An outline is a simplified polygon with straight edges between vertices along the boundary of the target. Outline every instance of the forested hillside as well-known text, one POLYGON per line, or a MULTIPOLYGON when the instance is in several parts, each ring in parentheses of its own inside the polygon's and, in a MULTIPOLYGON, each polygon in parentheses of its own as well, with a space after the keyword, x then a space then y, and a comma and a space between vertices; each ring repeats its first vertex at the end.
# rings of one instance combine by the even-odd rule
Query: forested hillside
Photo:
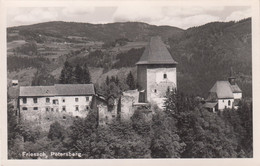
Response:
MULTIPOLYGON (((123 37, 132 40, 142 40, 140 41, 146 40, 150 38, 150 36, 157 35, 161 36, 165 39, 172 35, 183 31, 182 29, 174 27, 166 26, 157 26, 139 22, 112 23, 108 24, 93 24, 85 23, 65 22, 61 22, 55 21, 57 22, 49 22, 31 25, 8 28, 8 32, 19 30, 19 38, 28 38, 37 39, 41 42, 48 40, 42 36, 58 38, 61 40, 73 41, 74 43, 80 37, 85 38, 85 40, 104 41, 111 41, 123 37), (41 39, 39 38, 39 34, 42 35, 41 39)), ((12 41, 13 38, 9 36, 8 41, 12 41)))
MULTIPOLYGON (((244 97, 252 97, 252 64, 251 19, 249 18, 236 22, 213 22, 197 27, 193 27, 186 30, 182 30, 178 28, 166 26, 155 26, 144 23, 132 22, 104 24, 95 24, 64 22, 50 22, 32 25, 8 28, 8 34, 7 38, 9 42, 8 56, 8 68, 9 71, 18 71, 24 68, 31 67, 39 69, 40 66, 44 66, 49 73, 56 73, 55 78, 59 78, 60 72, 51 72, 54 70, 60 71, 65 61, 69 61, 74 66, 86 63, 90 67, 102 69, 103 73, 93 76, 93 78, 103 78, 114 69, 119 72, 124 67, 129 67, 134 68, 136 63, 142 54, 145 44, 151 36, 158 35, 162 37, 173 57, 178 62, 177 71, 178 90, 190 94, 206 97, 208 91, 217 80, 227 80, 231 66, 237 79, 238 86, 242 89, 244 97), (33 46, 34 51, 27 50, 28 46, 33 46), (23 58, 24 56, 32 58, 23 58)), ((92 80, 94 83, 98 80, 92 80)))
POLYGON ((173 57, 178 63, 177 69, 178 73, 178 87, 180 91, 184 91, 188 93, 192 93, 196 95, 201 95, 206 96, 208 90, 212 87, 216 80, 226 80, 229 76, 231 66, 233 69, 234 73, 237 78, 237 82, 243 91, 243 95, 248 97, 252 95, 252 64, 251 19, 247 19, 237 22, 213 22, 202 26, 190 28, 178 35, 173 36, 169 39, 170 51, 173 57))

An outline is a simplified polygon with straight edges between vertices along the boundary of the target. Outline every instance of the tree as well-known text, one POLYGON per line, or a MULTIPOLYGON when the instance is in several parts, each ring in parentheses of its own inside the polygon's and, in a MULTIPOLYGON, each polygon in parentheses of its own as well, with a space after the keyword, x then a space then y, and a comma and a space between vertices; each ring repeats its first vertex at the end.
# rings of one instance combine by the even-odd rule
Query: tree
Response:
POLYGON ((177 133, 177 129, 175 125, 176 124, 176 120, 175 120, 171 117, 168 116, 163 112, 158 111, 153 117, 152 122, 151 144, 150 146, 151 154, 152 158, 180 158, 182 153, 184 150, 186 145, 181 140, 181 139, 177 133))
POLYGON ((106 85, 108 86, 110 82, 110 79, 108 75, 106 78, 106 85))
POLYGON ((35 73, 33 78, 32 81, 31 85, 34 86, 39 86, 52 85, 56 83, 58 81, 54 78, 55 77, 51 75, 46 72, 45 68, 41 68, 39 69, 38 69, 36 73, 35 73))
POLYGON ((62 127, 58 121, 56 121, 50 125, 49 133, 48 134, 48 138, 52 140, 59 139, 59 140, 63 140, 65 138, 66 132, 63 126, 62 127))
POLYGON ((79 84, 83 83, 83 71, 79 64, 77 64, 75 68, 74 74, 75 76, 75 82, 79 84))
POLYGON ((129 87, 130 90, 134 90, 135 88, 135 83, 134 78, 130 70, 130 73, 127 75, 126 82, 129 87))
POLYGON ((64 84, 72 84, 74 82, 73 73, 73 68, 67 60, 64 64, 64 66, 61 72, 60 79, 59 78, 59 83, 64 84))
POLYGON ((141 109, 141 108, 137 110, 136 110, 132 116, 131 118, 132 124, 132 126, 136 133, 140 134, 141 135, 145 136, 149 135, 151 129, 151 125, 150 121, 148 121, 145 117, 144 112, 149 110, 141 109))
POLYGON ((91 83, 91 77, 89 71, 89 70, 86 63, 83 65, 82 79, 82 83, 84 84, 88 84, 91 83))

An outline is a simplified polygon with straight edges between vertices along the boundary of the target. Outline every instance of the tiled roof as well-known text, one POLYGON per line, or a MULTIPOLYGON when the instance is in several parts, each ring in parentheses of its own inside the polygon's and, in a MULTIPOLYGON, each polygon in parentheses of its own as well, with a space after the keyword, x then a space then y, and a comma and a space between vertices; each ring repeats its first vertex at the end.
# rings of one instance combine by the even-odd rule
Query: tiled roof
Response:
POLYGON ((138 65, 143 64, 177 64, 177 62, 173 60, 172 56, 171 55, 165 45, 162 41, 160 37, 156 36, 157 37, 152 37, 149 42, 145 49, 143 54, 140 59, 136 64, 138 65))
POLYGON ((91 95, 95 94, 94 85, 92 84, 56 84, 53 86, 21 86, 20 88, 20 92, 19 96, 67 96, 86 95, 91 95))
POLYGON ((231 87, 232 92, 235 93, 241 93, 242 91, 238 86, 237 84, 233 85, 230 85, 231 87))
POLYGON ((210 90, 209 92, 212 93, 216 93, 216 94, 219 99, 228 98, 234 98, 233 93, 231 89, 231 86, 229 82, 227 81, 217 81, 214 85, 210 90))
POLYGON ((57 92, 57 95, 61 95, 59 96, 66 95, 93 95, 95 94, 94 85, 92 84, 56 84, 54 85, 57 92))
POLYGON ((217 104, 217 102, 207 102, 202 106, 205 108, 214 108, 217 104))
POLYGON ((56 94, 56 90, 54 86, 22 86, 21 85, 20 90, 19 96, 54 96, 56 94))
POLYGON ((214 102, 218 101, 217 93, 215 92, 209 92, 208 98, 205 100, 210 102, 214 102))

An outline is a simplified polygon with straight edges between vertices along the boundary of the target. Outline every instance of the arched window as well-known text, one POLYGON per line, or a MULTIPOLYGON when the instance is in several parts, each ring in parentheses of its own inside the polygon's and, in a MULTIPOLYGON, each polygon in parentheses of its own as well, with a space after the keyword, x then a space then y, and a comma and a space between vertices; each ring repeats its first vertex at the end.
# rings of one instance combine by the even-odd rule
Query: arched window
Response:
POLYGON ((163 77, 165 80, 167 78, 167 74, 164 74, 163 77))
POLYGON ((230 106, 231 102, 232 101, 228 100, 228 106, 230 106))

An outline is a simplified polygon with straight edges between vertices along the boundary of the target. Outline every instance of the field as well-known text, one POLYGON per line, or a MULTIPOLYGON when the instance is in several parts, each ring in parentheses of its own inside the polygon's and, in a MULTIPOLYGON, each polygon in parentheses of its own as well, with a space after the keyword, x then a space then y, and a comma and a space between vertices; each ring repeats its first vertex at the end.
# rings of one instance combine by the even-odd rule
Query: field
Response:
MULTIPOLYGON (((15 51, 18 48, 22 48, 26 44, 28 44, 28 42, 24 40, 14 40, 7 43, 7 56, 22 57, 26 57, 31 59, 35 59, 39 57, 46 58, 51 62, 48 64, 42 64, 45 66, 45 70, 51 75, 58 81, 64 62, 68 59, 72 60, 74 59, 88 57, 89 53, 97 50, 101 50, 104 54, 116 56, 118 54, 122 52, 126 52, 131 49, 136 48, 141 48, 145 46, 148 42, 140 41, 132 42, 128 42, 124 45, 118 45, 114 47, 105 49, 101 48, 104 42, 98 41, 88 41, 84 43, 54 42, 50 40, 43 43, 36 43, 37 51, 36 53, 31 55, 22 53, 15 51)), ((124 68, 121 70, 115 69, 106 71, 102 68, 96 67, 89 67, 90 72, 93 83, 100 83, 104 81, 107 76, 112 76, 119 75, 120 78, 124 78, 127 73, 131 70, 136 70, 132 68, 124 68)), ((17 79, 19 80, 20 85, 30 85, 33 77, 37 69, 33 67, 29 67, 29 68, 17 70, 12 72, 8 71, 8 80, 17 79)), ((82 38, 77 37, 72 37, 73 40, 77 40, 77 38, 81 42, 82 38)), ((22 63, 19 61, 17 61, 17 64, 22 63)))

